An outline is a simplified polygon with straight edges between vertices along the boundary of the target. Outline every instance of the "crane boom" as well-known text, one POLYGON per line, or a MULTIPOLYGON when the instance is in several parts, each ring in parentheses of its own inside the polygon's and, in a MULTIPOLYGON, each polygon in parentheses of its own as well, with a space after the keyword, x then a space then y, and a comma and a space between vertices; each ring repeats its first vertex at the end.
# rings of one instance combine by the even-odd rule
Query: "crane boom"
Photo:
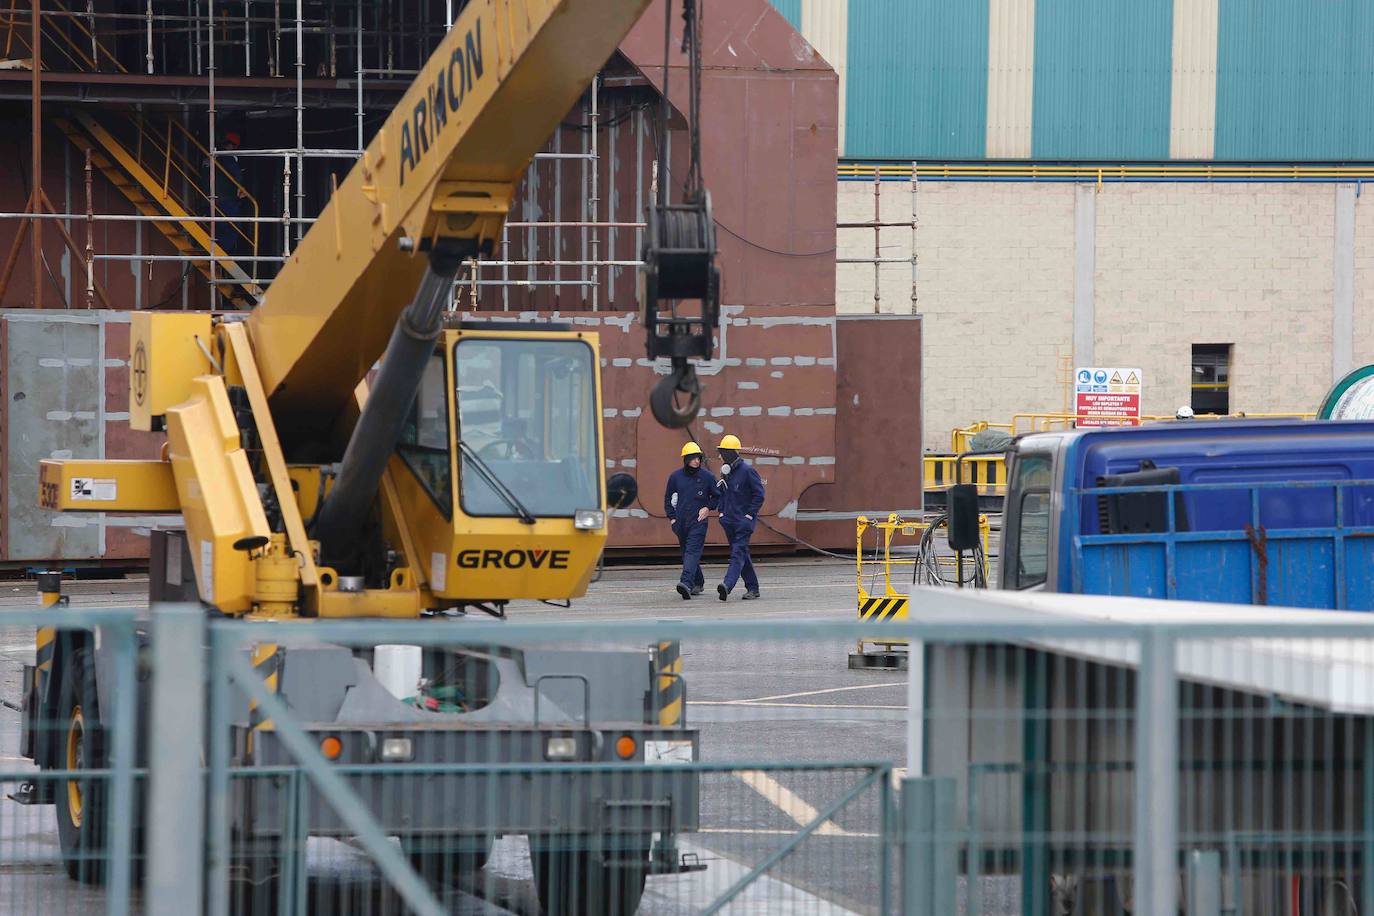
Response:
POLYGON ((429 265, 422 253, 442 238, 469 256, 489 251, 504 222, 516 186, 528 164, 646 8, 650 0, 474 0, 468 4, 271 285, 266 297, 247 320, 255 358, 279 428, 289 443, 330 427, 360 381, 378 358, 429 265))

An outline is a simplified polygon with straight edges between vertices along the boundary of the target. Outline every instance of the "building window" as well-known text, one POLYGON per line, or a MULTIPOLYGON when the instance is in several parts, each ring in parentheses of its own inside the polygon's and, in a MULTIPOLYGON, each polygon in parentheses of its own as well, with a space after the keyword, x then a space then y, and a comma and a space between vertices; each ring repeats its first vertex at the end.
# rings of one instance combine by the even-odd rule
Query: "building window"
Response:
POLYGON ((1230 413, 1229 391, 1232 344, 1193 344, 1192 351, 1191 406, 1196 415, 1206 414, 1225 415, 1230 413))

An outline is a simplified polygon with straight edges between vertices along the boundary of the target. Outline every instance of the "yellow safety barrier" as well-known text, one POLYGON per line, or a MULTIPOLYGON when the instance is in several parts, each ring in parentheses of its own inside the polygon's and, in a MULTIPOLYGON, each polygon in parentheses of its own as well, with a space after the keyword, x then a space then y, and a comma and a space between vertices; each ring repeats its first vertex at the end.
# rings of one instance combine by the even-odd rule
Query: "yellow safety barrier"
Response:
POLYGON ((973 440, 976 435, 989 429, 997 429, 1012 435, 1013 425, 1005 423, 994 423, 986 421, 979 421, 966 427, 954 429, 951 434, 951 453, 960 454, 974 450, 973 440))
MULTIPOLYGON (((1019 413, 1014 415, 1011 424, 984 424, 984 428, 996 428, 1009 429, 1010 434, 1014 436, 1030 433, 1074 428, 1081 416, 1073 413, 1019 413)), ((1229 414, 1196 414, 1194 420, 1231 419, 1315 419, 1315 413, 1282 412, 1266 413, 1237 412, 1229 414)), ((1138 419, 1142 422, 1168 421, 1176 419, 1175 415, 1143 415, 1138 419)), ((1137 418, 1130 416, 1104 416, 1094 415, 1093 420, 1132 422, 1137 418)), ((953 430, 952 439, 957 441, 962 429, 953 430)), ((963 429, 968 429, 981 425, 977 423, 963 429)))
MULTIPOLYGON (((927 560, 919 552, 921 540, 931 526, 929 521, 906 521, 895 513, 880 521, 861 516, 857 520, 856 543, 856 582, 858 619, 866 621, 900 620, 908 618, 909 596, 893 587, 893 568, 910 569, 912 575, 898 581, 914 581, 917 564, 927 560), (875 533, 870 555, 865 554, 865 534, 870 530, 875 533), (909 555, 893 555, 894 546, 900 550, 904 545, 912 551, 909 555)), ((979 526, 982 549, 981 570, 983 582, 987 582, 990 523, 987 515, 979 515, 979 526)), ((890 652, 893 647, 906 644, 905 640, 883 640, 859 639, 856 654, 863 656, 866 645, 880 647, 890 652)), ((958 574, 960 565, 955 556, 938 556, 935 561, 941 573, 950 572, 958 574)), ((967 560, 964 568, 972 568, 975 561, 967 560)), ((946 527, 942 520, 938 527, 946 527)))
POLYGON ((973 455, 962 457, 954 455, 928 454, 923 456, 923 488, 924 492, 943 491, 958 483, 968 483, 976 485, 980 496, 1005 496, 1007 481, 1007 469, 1004 455, 973 455))

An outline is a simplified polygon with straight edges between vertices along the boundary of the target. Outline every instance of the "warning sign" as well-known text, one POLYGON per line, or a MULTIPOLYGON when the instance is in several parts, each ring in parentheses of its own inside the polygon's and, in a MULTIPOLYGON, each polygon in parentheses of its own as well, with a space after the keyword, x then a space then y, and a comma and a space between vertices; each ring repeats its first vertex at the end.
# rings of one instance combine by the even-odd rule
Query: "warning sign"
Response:
POLYGON ((1098 367, 1081 367, 1075 370, 1075 402, 1076 426, 1080 428, 1132 425, 1140 423, 1142 376, 1141 370, 1134 368, 1098 367))
POLYGON ((80 477, 73 477, 71 481, 71 488, 70 493, 72 501, 113 501, 117 499, 117 481, 113 479, 99 479, 80 477))

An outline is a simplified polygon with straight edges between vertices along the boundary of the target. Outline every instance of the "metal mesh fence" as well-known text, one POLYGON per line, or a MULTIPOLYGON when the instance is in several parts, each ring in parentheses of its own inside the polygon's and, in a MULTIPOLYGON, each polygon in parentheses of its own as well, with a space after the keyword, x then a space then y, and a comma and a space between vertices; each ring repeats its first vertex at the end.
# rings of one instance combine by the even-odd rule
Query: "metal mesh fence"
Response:
POLYGON ((181 609, 181 651, 143 612, 60 609, 16 615, 8 634, 64 614, 47 671, 36 654, 3 677, 25 699, 0 717, 1 756, 0 913, 200 912, 219 913, 818 913, 1121 914, 1142 912, 1350 915, 1374 911, 1364 863, 1374 861, 1374 629, 1351 615, 1269 611, 1193 614, 1176 604, 1153 620, 994 612, 997 601, 942 591, 914 596, 912 620, 886 629, 910 647, 910 671, 850 670, 846 659, 862 624, 787 620, 516 624, 474 621, 264 623, 206 621, 199 610, 181 609), (385 683, 387 646, 416 646, 421 664, 394 690, 385 683))
MULTIPOLYGON (((636 905, 639 913, 699 913, 718 906, 723 913, 894 913, 892 861, 886 860, 893 820, 891 775, 888 766, 734 768, 701 764, 664 778, 679 783, 690 780, 700 792, 700 820, 677 836, 670 858, 657 843, 658 833, 602 826, 593 836, 574 833, 456 833, 457 822, 448 831, 394 836, 391 840, 447 910, 466 911, 481 901, 496 912, 538 913, 554 900, 548 887, 561 884, 561 872, 569 872, 562 912, 621 912, 627 885, 633 895, 642 876, 643 892, 636 905), (591 862, 621 866, 603 892, 589 886, 607 880, 591 862)), ((309 808, 324 804, 300 771, 284 769, 235 774, 242 788, 273 781, 288 789, 289 805, 256 818, 258 837, 235 836, 229 879, 230 913, 284 912, 381 914, 407 911, 391 880, 350 834, 305 836, 309 808)), ((363 795, 365 782, 384 787, 382 797, 433 791, 436 782, 459 775, 479 784, 503 782, 509 768, 384 767, 354 781, 363 795)), ((530 804, 557 811, 560 821, 574 821, 581 800, 535 795, 530 804)), ((592 772, 580 767, 547 765, 571 782, 592 772)))

